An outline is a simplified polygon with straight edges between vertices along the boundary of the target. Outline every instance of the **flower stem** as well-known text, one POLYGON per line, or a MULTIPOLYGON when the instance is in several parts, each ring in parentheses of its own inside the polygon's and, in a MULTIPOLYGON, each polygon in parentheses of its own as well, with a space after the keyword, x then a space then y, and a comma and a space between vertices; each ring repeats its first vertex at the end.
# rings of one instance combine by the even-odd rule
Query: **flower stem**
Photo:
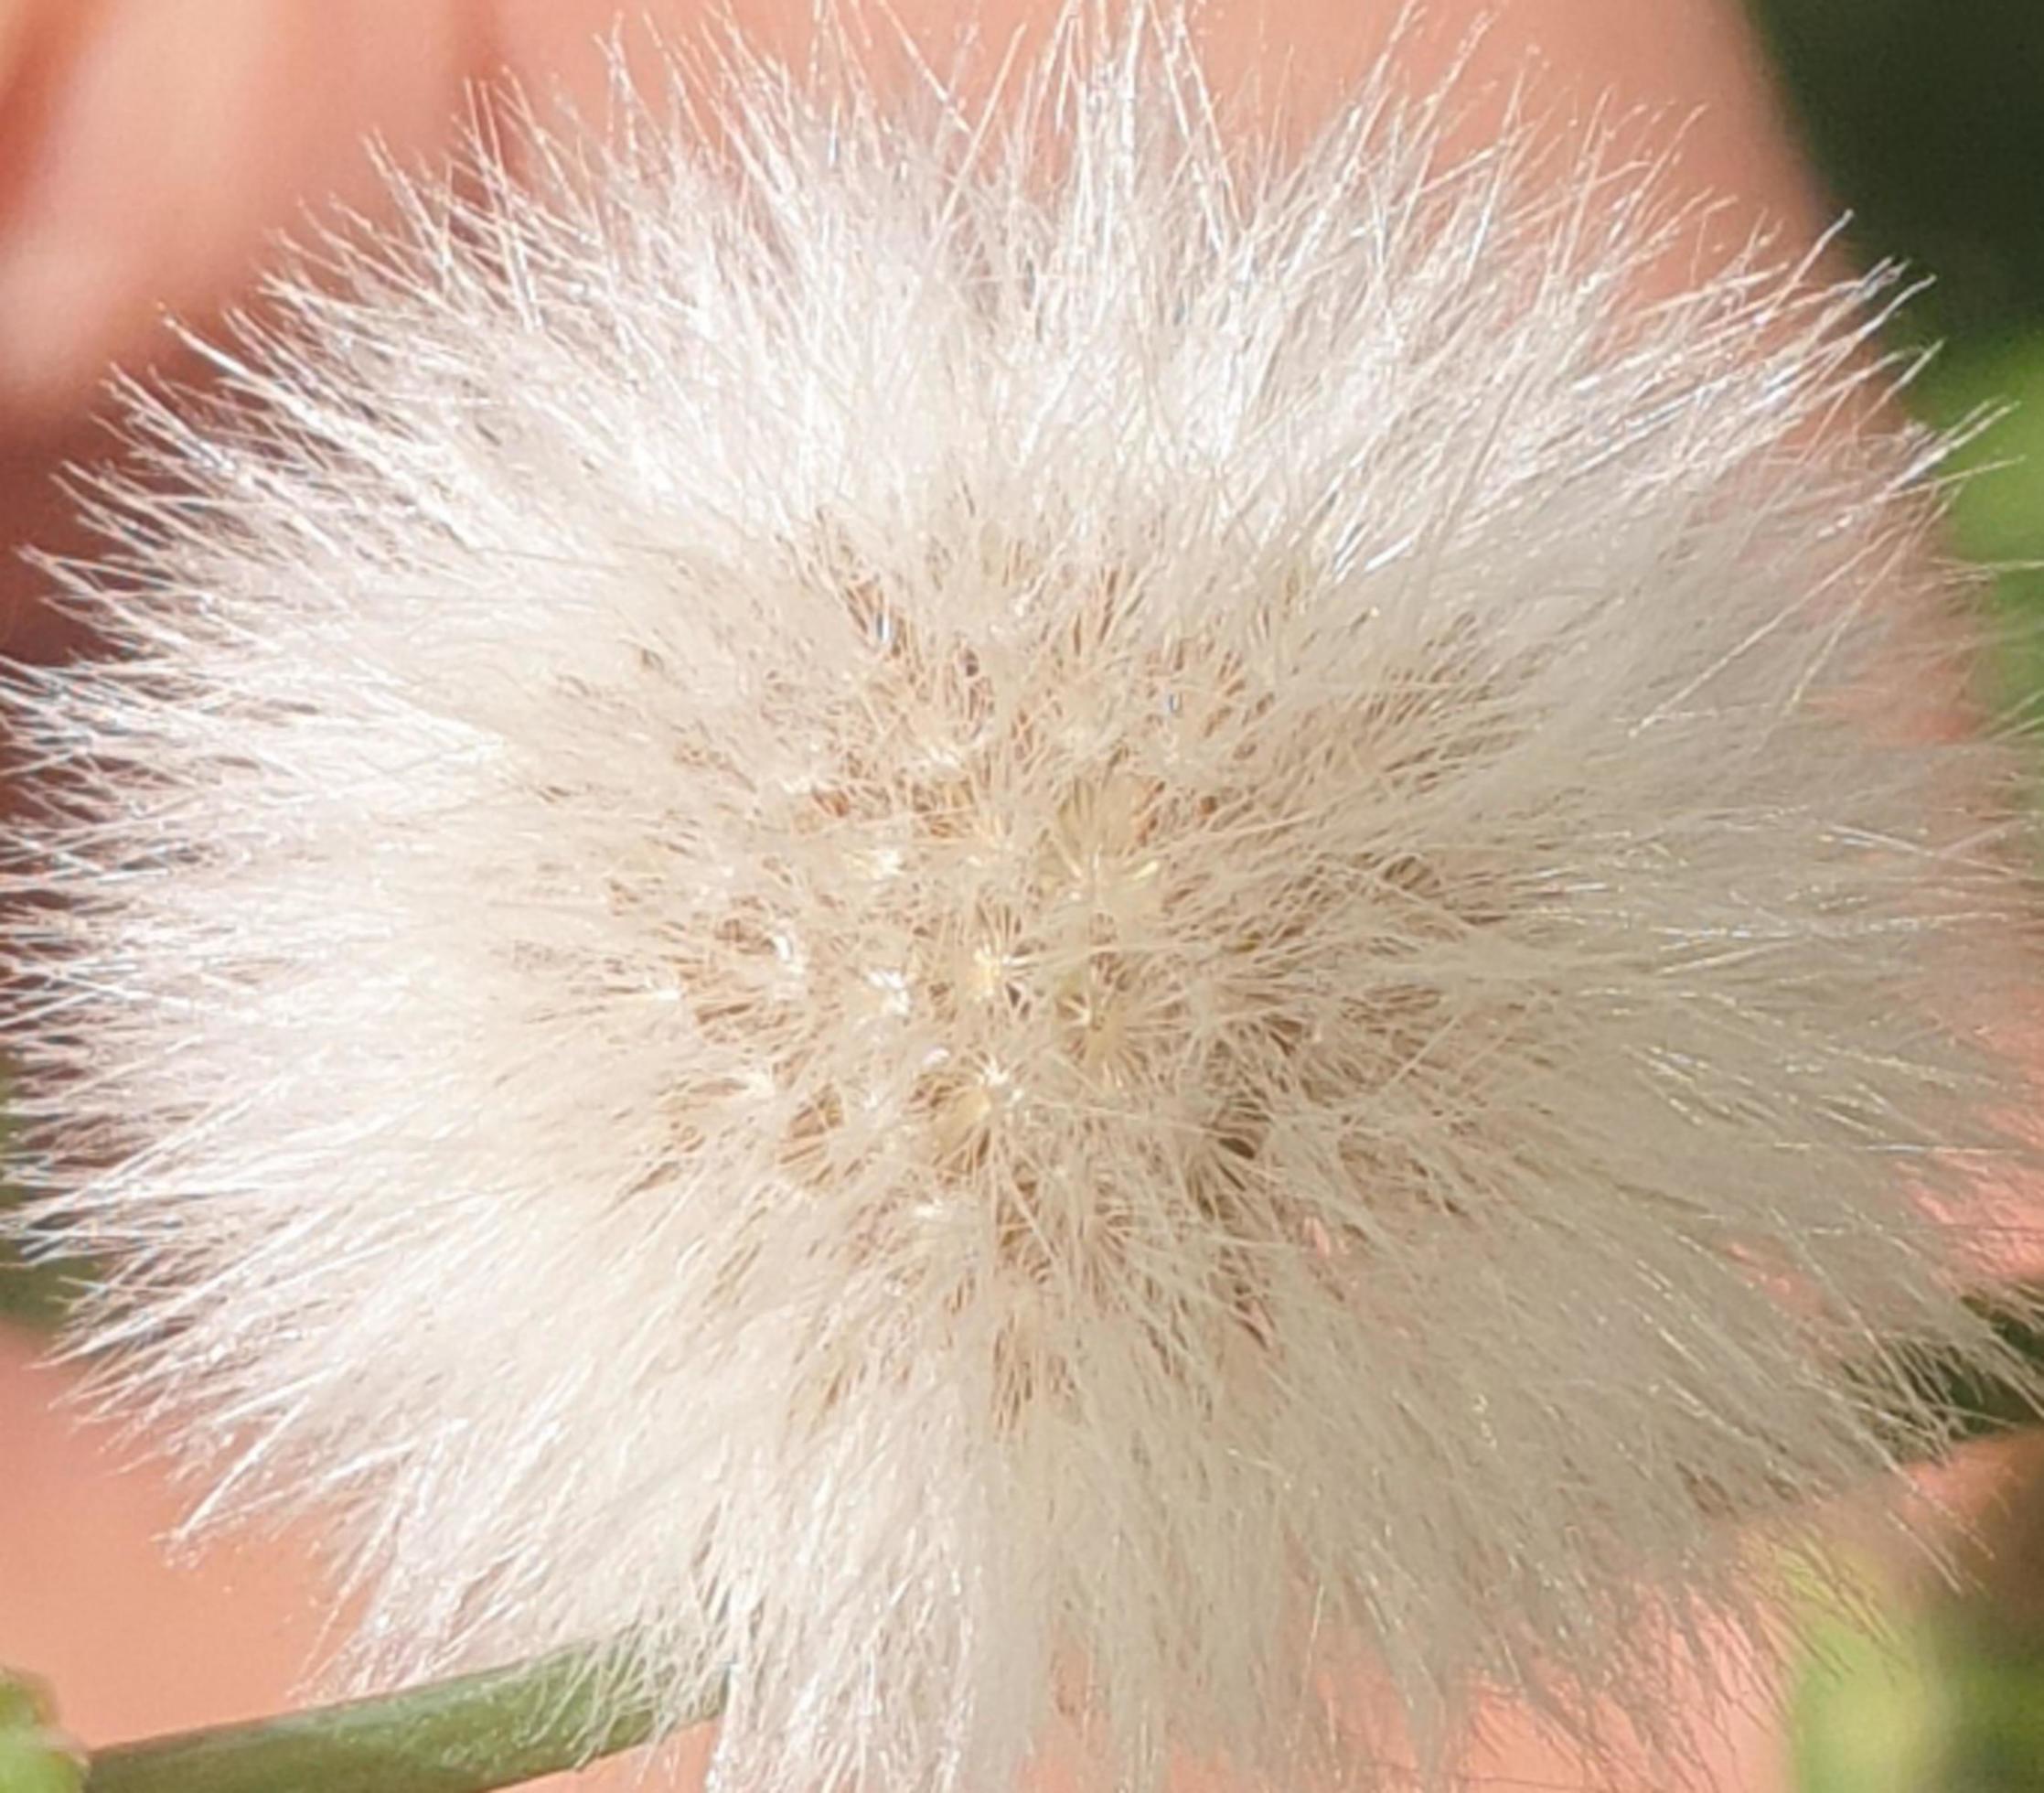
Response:
MULTIPOLYGON (((578 1766, 648 1741, 656 1729, 655 1709, 644 1699, 619 1698, 619 1657, 614 1652, 577 1649, 518 1666, 272 1719, 145 1740, 93 1754, 86 1778, 87 1793, 479 1793, 578 1766)), ((712 1689, 701 1702, 701 1718, 715 1715, 722 1689, 712 1689)))

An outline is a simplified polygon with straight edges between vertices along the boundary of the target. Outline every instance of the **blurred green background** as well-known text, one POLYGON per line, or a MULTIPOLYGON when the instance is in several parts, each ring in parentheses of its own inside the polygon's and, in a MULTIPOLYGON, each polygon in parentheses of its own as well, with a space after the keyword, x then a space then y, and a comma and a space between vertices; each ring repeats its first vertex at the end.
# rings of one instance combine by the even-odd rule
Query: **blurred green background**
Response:
MULTIPOLYGON (((2044 561, 2044 0, 1748 0, 1779 68, 1796 119, 1839 209, 1850 210, 1852 245, 1861 260, 1898 259, 1932 282, 1900 319, 1899 334, 1940 350, 1911 392, 1917 410, 1933 421, 1956 424, 1991 404, 2015 407, 1962 456, 1961 466, 1985 470, 1960 489, 1954 521, 1958 544, 1966 554, 2002 568, 1996 596, 2011 621, 2044 624, 2044 571, 2022 564, 2044 561)), ((2027 706, 2044 701, 2044 629, 2016 628, 2001 669, 2004 700, 2027 706)))
MULTIPOLYGON (((1838 208, 1851 209, 1853 247, 1861 261, 1898 258, 1934 282, 1898 322, 1901 340, 1941 347, 1910 394, 1916 410, 1933 422, 1955 425, 1992 404, 2014 407, 1964 451, 1953 526, 1959 549, 1995 568, 1994 603, 2010 628, 1993 671, 1998 703, 2027 714, 2044 707, 2044 0, 1748 0, 1775 55, 1793 111, 1838 208)), ((1884 1647, 1839 1619, 1815 1616, 1793 1712, 1797 1793, 2022 1793, 2044 1788, 2044 1453, 2028 1446, 2010 1454, 2003 1494, 1984 1520, 1972 1592, 1918 1586, 1891 1599, 1894 1637, 1884 1647)))

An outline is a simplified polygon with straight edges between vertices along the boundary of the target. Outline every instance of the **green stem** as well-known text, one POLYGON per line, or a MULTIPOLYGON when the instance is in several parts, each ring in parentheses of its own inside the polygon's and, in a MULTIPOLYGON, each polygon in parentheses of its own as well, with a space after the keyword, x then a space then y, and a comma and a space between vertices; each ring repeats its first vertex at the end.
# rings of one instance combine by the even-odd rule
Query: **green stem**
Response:
MULTIPOLYGON (((268 1720, 146 1740, 95 1753, 87 1770, 86 1793, 478 1793, 579 1766, 649 1741, 656 1728, 656 1712, 645 1701, 618 1699, 620 1660, 613 1652, 566 1651, 515 1667, 268 1720)), ((722 1689, 706 1694, 699 1717, 714 1716, 722 1689)))

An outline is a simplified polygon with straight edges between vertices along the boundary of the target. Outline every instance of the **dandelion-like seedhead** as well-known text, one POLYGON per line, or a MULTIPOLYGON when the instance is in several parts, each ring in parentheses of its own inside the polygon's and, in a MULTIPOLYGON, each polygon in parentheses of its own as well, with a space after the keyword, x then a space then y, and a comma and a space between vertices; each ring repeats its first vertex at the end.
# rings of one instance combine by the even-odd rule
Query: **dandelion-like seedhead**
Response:
POLYGON ((412 1673, 627 1634, 673 1713, 727 1675, 721 1786, 1000 1789, 1036 1749, 1145 1787, 1176 1750, 1278 1787, 1372 1778, 1377 1742, 1341 1691, 1368 1663, 1424 1747, 1495 1688, 1585 1731, 1606 1701, 1652 1724, 1656 1637, 1740 1611, 1800 1504, 1854 1486, 1952 1423, 1912 1390, 1910 1349, 1992 1350, 1955 1291, 1974 1254, 1955 1224, 2016 1080, 1978 1041, 1983 996, 2017 966, 1999 755, 1879 714, 1948 670, 1942 595, 1916 553, 1935 443, 1833 421, 1867 377, 1868 295, 1742 269, 1658 303, 1636 291, 1665 242, 1649 178, 1591 159, 1539 166, 1516 135, 1454 161, 1431 105, 1369 95, 1295 155, 1223 128, 1176 15, 1104 25, 1082 12, 990 107, 727 58, 714 113, 634 102, 606 139, 522 127, 523 182, 487 152, 459 186, 403 185, 401 230, 331 244, 214 359, 222 392, 191 405, 133 395, 140 471, 101 496, 107 553, 61 578, 112 653, 12 682, 6 714, 46 774, 10 854, 12 1013, 55 1219, 110 1267, 87 1326, 131 1412, 168 1421, 209 1483, 200 1515, 311 1505, 337 1516, 373 1668, 412 1673))

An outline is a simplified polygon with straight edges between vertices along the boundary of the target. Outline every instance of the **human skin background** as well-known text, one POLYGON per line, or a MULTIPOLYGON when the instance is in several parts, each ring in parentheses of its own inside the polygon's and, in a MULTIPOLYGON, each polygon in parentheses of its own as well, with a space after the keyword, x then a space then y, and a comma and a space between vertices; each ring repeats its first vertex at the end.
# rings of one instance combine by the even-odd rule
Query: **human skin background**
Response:
MULTIPOLYGON (((452 144, 467 83, 514 76, 537 96, 557 91, 600 112, 611 0, 0 0, 0 547, 70 542, 53 469, 107 448, 100 382, 109 363, 171 371, 177 353, 160 320, 167 310, 203 328, 260 271, 271 235, 332 197, 375 211, 380 188, 361 143, 375 133, 400 161, 431 157, 452 144)), ((69 1725, 89 1743, 255 1714, 287 1704, 328 1618, 303 1538, 273 1537, 174 1567, 156 1544, 180 1505, 155 1473, 52 1410, 66 1376, 32 1368, 33 1346, 0 1334, 0 1661, 33 1669, 56 1683, 69 1725)), ((1680 146, 1675 186, 1723 201, 1693 243, 1699 268, 1738 245, 1763 220, 1779 228, 1784 254, 1813 242, 1825 213, 1783 131, 1761 64, 1731 0, 1432 0, 1404 56, 1416 80, 1444 64, 1481 11, 1492 18, 1469 77, 1471 96, 1495 82, 1470 129, 1522 74, 1533 110, 1567 127, 1604 99, 1656 115, 1636 134, 1642 147, 1680 146)), ((1217 86, 1255 72, 1309 117, 1351 88, 1386 38, 1397 0, 1213 0, 1201 16, 1217 86)), ((58 629, 35 603, 35 574, 9 553, 0 572, 0 652, 25 658, 60 650, 58 629)), ((1726 1788, 1760 1789, 1776 1783, 1766 1726, 1748 1717, 1728 1724, 1718 1769, 1726 1788)), ((1498 1786, 1572 1786, 1574 1765, 1508 1742, 1489 1765, 1498 1786)), ((746 27, 791 48, 800 43, 811 0, 733 0, 746 27)), ((996 44, 1019 25, 1041 27, 1056 0, 983 0, 981 33, 996 44)), ((953 0, 894 0, 895 14, 936 43, 964 9, 953 0)), ((636 7, 680 38, 707 14, 700 0, 646 0, 636 7)))

